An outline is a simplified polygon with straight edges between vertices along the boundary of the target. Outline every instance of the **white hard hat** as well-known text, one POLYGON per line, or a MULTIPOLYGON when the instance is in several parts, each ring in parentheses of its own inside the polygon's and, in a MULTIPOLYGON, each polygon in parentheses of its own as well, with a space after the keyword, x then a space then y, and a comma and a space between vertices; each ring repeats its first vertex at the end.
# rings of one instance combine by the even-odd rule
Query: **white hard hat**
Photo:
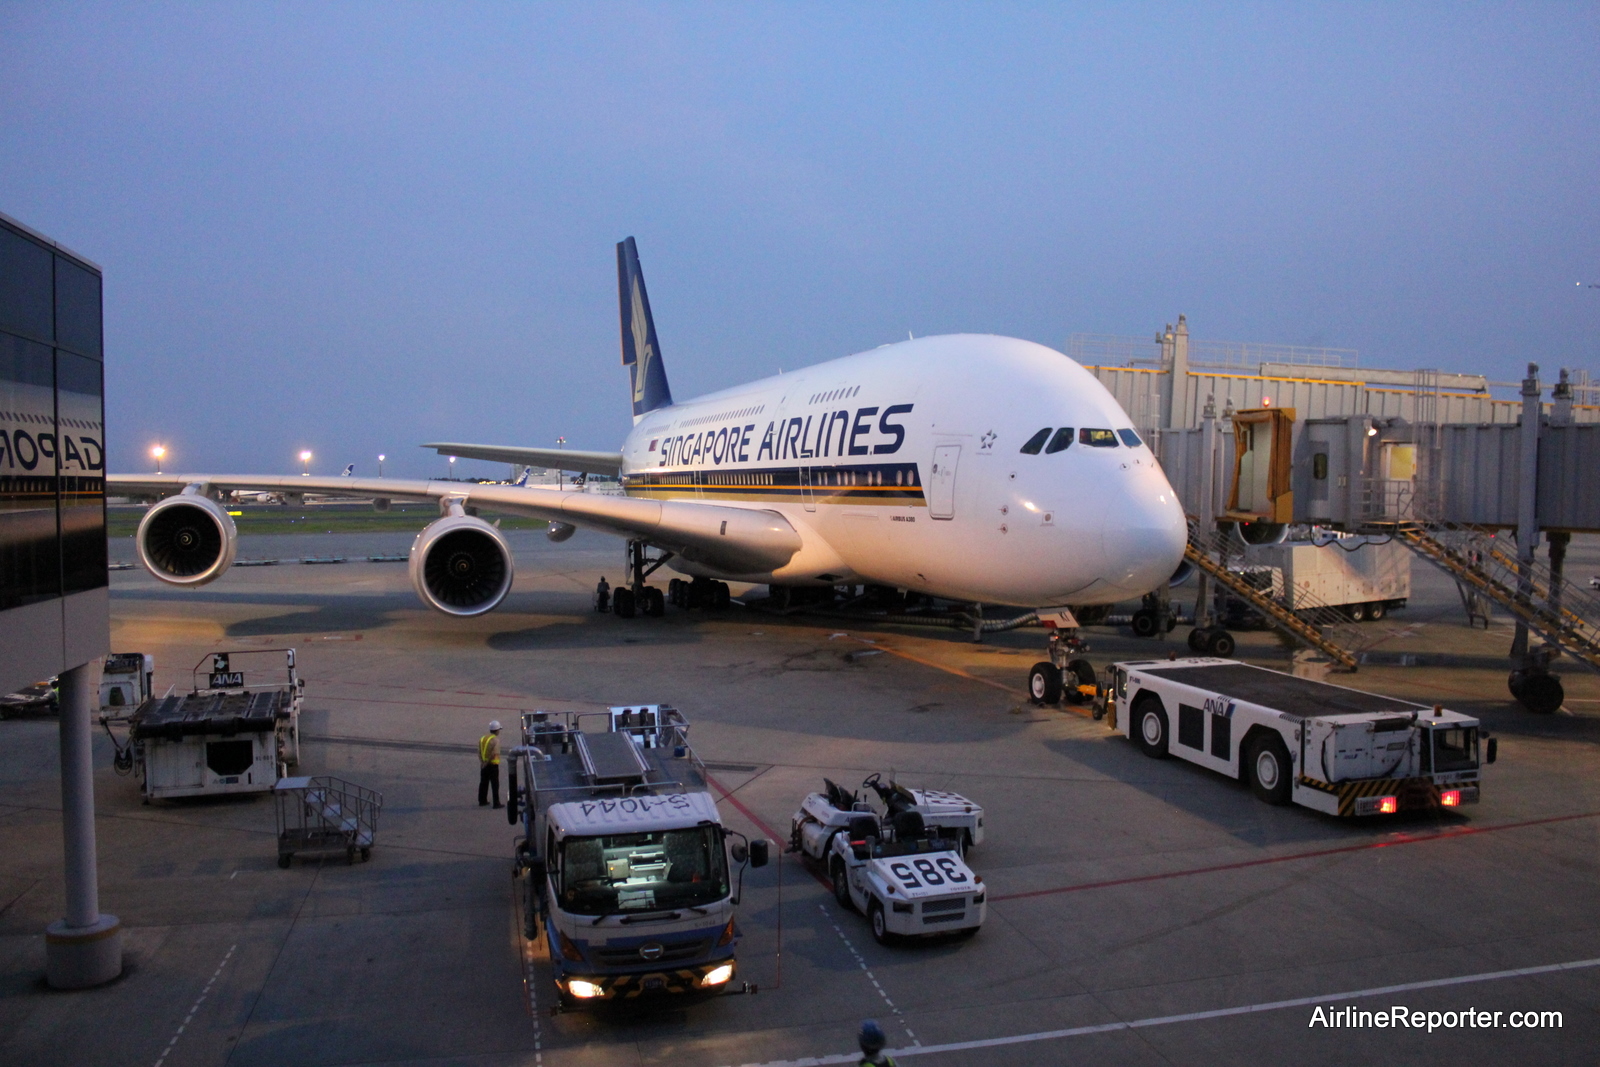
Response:
POLYGON ((489 724, 489 730, 492 732, 496 732, 502 729, 501 724, 498 720, 492 720, 489 724))

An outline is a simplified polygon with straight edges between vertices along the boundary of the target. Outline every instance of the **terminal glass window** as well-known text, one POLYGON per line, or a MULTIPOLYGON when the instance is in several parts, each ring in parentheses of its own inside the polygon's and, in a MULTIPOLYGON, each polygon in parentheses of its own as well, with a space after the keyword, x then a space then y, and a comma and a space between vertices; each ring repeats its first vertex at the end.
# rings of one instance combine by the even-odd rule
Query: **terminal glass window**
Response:
POLYGON ((1061 427, 1045 448, 1046 454, 1055 454, 1069 447, 1073 443, 1073 427, 1061 427))
POLYGON ((0 332, 0 610, 38 602, 60 595, 60 555, 57 526, 56 475, 54 455, 55 406, 53 362, 51 348, 0 332))
POLYGON ((727 897, 729 886, 720 835, 715 827, 703 826, 675 830, 570 838, 562 843, 560 855, 560 900, 562 909, 574 914, 600 915, 705 906, 727 897))
POLYGON ((98 276, 59 256, 55 259, 55 336, 57 345, 98 359, 102 358, 102 322, 101 281, 98 276))
POLYGON ((0 329, 48 343, 53 337, 52 312, 52 252, 0 225, 0 329))
POLYGON ((70 593, 107 586, 107 548, 104 501, 104 457, 102 364, 97 360, 58 350, 56 357, 58 424, 52 447, 59 473, 61 554, 63 593, 70 593))
POLYGON ((1116 434, 1110 429, 1083 428, 1079 432, 1079 439, 1081 444, 1093 447, 1117 447, 1118 443, 1116 434))

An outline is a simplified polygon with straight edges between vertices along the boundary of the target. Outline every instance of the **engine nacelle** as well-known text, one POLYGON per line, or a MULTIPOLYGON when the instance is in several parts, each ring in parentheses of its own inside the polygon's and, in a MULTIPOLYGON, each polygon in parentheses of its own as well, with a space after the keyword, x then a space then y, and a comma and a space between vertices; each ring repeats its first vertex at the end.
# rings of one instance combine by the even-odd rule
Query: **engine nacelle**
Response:
POLYGON ((490 522, 460 513, 441 518, 421 530, 410 551, 409 574, 418 596, 429 606, 450 616, 467 617, 483 614, 497 607, 511 588, 514 570, 511 552, 501 533, 490 522))
POLYGON ((237 526, 224 508, 206 496, 193 493, 185 493, 159 501, 147 511, 136 532, 136 547, 142 563, 150 573, 162 581, 179 586, 199 586, 214 580, 226 571, 234 560, 237 547, 237 526))
POLYGON ((547 531, 547 537, 550 542, 561 543, 571 538, 577 529, 574 525, 550 520, 547 531))

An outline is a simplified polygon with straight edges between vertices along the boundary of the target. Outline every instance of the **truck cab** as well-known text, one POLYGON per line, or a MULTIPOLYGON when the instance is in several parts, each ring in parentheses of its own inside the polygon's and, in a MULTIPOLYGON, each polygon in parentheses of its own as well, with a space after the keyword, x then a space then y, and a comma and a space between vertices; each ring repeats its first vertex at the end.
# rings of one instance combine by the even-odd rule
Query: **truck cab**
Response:
POLYGON ((547 936, 559 995, 564 1005, 626 1000, 657 994, 717 994, 733 987, 739 931, 734 912, 745 863, 761 867, 767 859, 766 841, 744 843, 742 836, 725 828, 707 785, 704 766, 688 744, 688 723, 676 709, 662 705, 636 705, 587 714, 535 712, 522 716, 522 743, 512 750, 511 815, 524 826, 516 865, 525 878, 526 936, 547 936))

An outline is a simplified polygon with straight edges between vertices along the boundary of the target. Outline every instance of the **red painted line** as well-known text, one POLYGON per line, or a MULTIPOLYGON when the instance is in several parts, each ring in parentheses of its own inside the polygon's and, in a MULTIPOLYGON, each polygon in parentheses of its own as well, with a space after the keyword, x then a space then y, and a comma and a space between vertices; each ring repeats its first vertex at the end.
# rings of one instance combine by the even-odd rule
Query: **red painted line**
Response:
POLYGON ((461 704, 430 702, 398 701, 380 698, 340 697, 318 693, 312 701, 313 704, 323 701, 378 703, 396 706, 405 706, 471 709, 512 713, 523 709, 514 707, 510 708, 476 704, 461 704))
POLYGON ((996 896, 989 898, 994 902, 1031 898, 1236 870, 1279 863, 1353 853, 1396 846, 1431 842, 1499 831, 1592 818, 1600 815, 1597 811, 1482 827, 1474 827, 1445 831, 1430 835, 1341 847, 1184 870, 996 896))
MULTIPOLYGON (((729 802, 757 827, 769 836, 775 846, 781 849, 787 844, 782 837, 757 816, 725 787, 707 772, 707 781, 723 794, 720 798, 729 802)), ((801 859, 801 865, 820 885, 832 891, 831 883, 808 865, 801 859)), ((780 863, 782 858, 780 851, 780 863)))

